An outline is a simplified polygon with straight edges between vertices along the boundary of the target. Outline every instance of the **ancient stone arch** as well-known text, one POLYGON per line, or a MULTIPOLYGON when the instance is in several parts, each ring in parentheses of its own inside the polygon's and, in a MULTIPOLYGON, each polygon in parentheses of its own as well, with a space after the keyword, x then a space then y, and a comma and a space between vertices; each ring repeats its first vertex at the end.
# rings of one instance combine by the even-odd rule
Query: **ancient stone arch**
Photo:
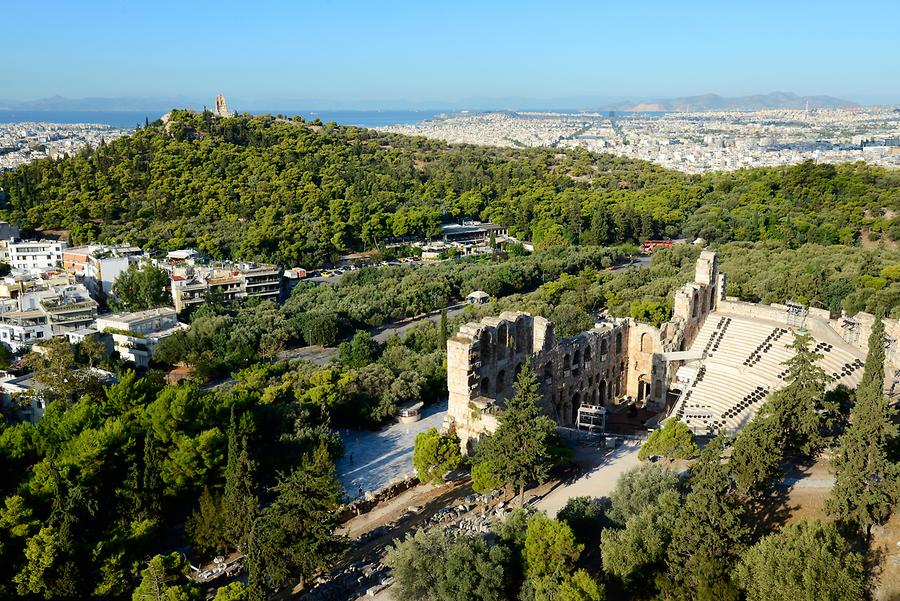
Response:
POLYGON ((506 322, 501 322, 497 328, 497 347, 500 353, 498 354, 504 354, 508 346, 508 327, 506 322))
POLYGON ((494 345, 491 339, 491 333, 490 329, 486 328, 482 330, 479 340, 480 353, 483 364, 493 361, 495 356, 494 351, 494 345))

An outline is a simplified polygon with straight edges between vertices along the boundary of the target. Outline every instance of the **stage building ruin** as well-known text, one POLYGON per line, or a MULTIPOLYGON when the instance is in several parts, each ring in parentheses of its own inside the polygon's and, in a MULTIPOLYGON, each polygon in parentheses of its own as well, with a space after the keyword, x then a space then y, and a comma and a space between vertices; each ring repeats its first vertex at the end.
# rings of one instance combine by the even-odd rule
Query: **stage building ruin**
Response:
MULTIPOLYGON (((553 323, 543 317, 512 311, 466 324, 447 343, 449 406, 443 429, 458 434, 465 449, 497 428, 497 415, 514 392, 513 384, 524 363, 530 362, 540 382, 542 410, 563 428, 579 428, 595 432, 604 428, 607 410, 626 402, 658 412, 660 420, 680 419, 699 435, 734 432, 750 420, 768 394, 786 383, 783 362, 790 356, 789 343, 800 330, 811 334, 823 368, 833 377, 833 385, 857 386, 874 317, 864 313, 834 318, 825 310, 788 305, 757 305, 725 296, 725 274, 719 272, 717 253, 703 250, 696 264, 694 280, 675 291, 672 318, 658 328, 626 318, 605 318, 589 330, 570 338, 556 339, 553 323)), ((891 393, 900 381, 900 353, 896 349, 900 328, 897 320, 884 320, 887 337, 886 392, 891 393)))
POLYGON ((496 416, 508 398, 514 394, 513 384, 523 365, 529 361, 541 384, 543 411, 563 427, 576 428, 580 406, 603 407, 634 399, 641 405, 660 410, 665 408, 670 384, 680 363, 678 354, 688 347, 699 330, 706 315, 716 308, 725 280, 719 272, 716 254, 705 250, 697 263, 695 280, 676 292, 672 320, 658 328, 629 319, 610 318, 597 323, 592 329, 573 337, 557 340, 552 322, 544 318, 520 312, 507 312, 462 326, 458 334, 448 341, 448 374, 449 406, 445 428, 454 430, 465 444, 496 429, 496 416))

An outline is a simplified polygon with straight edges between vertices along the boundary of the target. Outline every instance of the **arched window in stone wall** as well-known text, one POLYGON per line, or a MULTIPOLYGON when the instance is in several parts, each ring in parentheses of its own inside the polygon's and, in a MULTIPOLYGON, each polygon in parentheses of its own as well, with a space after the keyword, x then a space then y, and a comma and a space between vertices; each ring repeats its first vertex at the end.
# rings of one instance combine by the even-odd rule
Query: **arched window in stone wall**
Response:
POLYGON ((508 328, 506 322, 501 322, 497 328, 497 347, 501 354, 504 353, 506 348, 508 344, 508 328))
POLYGON ((652 353, 654 349, 654 346, 652 337, 649 333, 645 333, 641 335, 640 344, 640 351, 646 353, 652 353))
POLYGON ((577 348, 574 352, 573 359, 573 365, 577 368, 581 363, 581 350, 577 348))
POLYGON ((563 363, 563 367, 564 371, 570 370, 571 366, 571 361, 570 356, 567 352, 564 356, 563 363))
POLYGON ((608 351, 608 342, 606 338, 601 339, 600 347, 600 351, 601 357, 607 355, 608 351))
POLYGON ((592 355, 592 349, 590 345, 589 345, 585 347, 584 352, 584 361, 588 363, 591 359, 592 355))
POLYGON ((497 378, 495 386, 495 390, 498 394, 503 392, 505 388, 506 384, 506 375, 505 370, 500 370, 497 375, 497 378))
POLYGON ((489 330, 486 329, 482 331, 480 338, 480 351, 482 362, 482 364, 491 363, 494 359, 494 346, 491 339, 491 334, 489 330))
POLYGON ((516 353, 523 353, 527 352, 529 346, 528 341, 528 336, 529 330, 526 318, 521 317, 516 321, 515 344, 515 349, 516 353))
POLYGON ((544 365, 543 372, 543 376, 545 379, 549 379, 553 377, 553 364, 550 360, 544 365))
POLYGON ((488 394, 490 391, 490 381, 489 377, 483 377, 481 383, 481 393, 484 394, 488 394))
POLYGON ((601 380, 599 384, 599 399, 601 404, 604 404, 607 399, 607 394, 608 384, 606 380, 601 380))
POLYGON ((622 337, 621 332, 617 332, 615 342, 615 351, 617 354, 621 354, 622 350, 622 337))
POLYGON ((699 299, 697 294, 696 291, 693 295, 692 302, 692 317, 695 318, 698 316, 698 311, 699 299))

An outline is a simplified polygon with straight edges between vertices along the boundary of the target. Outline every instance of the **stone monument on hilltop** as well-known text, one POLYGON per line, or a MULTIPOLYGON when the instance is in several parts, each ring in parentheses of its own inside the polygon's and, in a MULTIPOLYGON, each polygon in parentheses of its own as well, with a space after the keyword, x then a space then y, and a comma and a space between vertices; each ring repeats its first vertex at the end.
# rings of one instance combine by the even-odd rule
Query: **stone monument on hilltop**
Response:
POLYGON ((224 95, 220 94, 216 96, 216 105, 215 112, 217 116, 222 117, 229 117, 233 115, 228 109, 226 101, 224 95))

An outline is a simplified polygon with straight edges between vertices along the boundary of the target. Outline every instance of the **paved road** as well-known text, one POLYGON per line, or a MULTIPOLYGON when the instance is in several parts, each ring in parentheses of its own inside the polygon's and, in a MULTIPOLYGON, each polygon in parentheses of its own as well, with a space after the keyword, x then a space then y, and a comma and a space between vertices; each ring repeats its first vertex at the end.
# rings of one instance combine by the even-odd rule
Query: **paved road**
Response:
POLYGON ((304 359, 318 365, 325 365, 332 359, 337 357, 339 350, 335 347, 325 347, 318 345, 308 346, 289 349, 279 352, 277 358, 280 360, 285 360, 304 359))
MULTIPOLYGON (((431 321, 436 323, 440 321, 441 311, 439 310, 427 314, 387 324, 370 330, 375 340, 383 343, 393 336, 396 335, 402 336, 410 329, 426 321, 431 321)), ((458 303, 447 307, 448 320, 463 312, 467 305, 464 303, 458 303)))
POLYGON ((609 453, 590 447, 578 447, 573 461, 583 470, 581 475, 570 481, 564 482, 548 493, 535 506, 545 512, 553 518, 570 498, 581 496, 598 497, 608 497, 621 474, 639 465, 638 456, 641 441, 626 441, 609 453))
MULTIPOLYGON (((427 314, 394 322, 370 329, 374 339, 383 344, 394 335, 402 336, 410 329, 426 321, 431 321, 437 323, 440 319, 441 311, 437 310, 427 314)), ((278 354, 278 360, 285 360, 304 359, 318 365, 324 365, 337 356, 337 349, 333 347, 310 346, 287 349, 278 354)), ((632 267, 641 268, 648 268, 652 257, 640 255, 631 261, 624 262, 613 267, 614 271, 624 270, 632 267)), ((466 303, 456 303, 447 307, 448 320, 460 314, 465 310, 466 303)), ((308 281, 336 283, 342 276, 333 276, 329 278, 317 277, 308 281)))

